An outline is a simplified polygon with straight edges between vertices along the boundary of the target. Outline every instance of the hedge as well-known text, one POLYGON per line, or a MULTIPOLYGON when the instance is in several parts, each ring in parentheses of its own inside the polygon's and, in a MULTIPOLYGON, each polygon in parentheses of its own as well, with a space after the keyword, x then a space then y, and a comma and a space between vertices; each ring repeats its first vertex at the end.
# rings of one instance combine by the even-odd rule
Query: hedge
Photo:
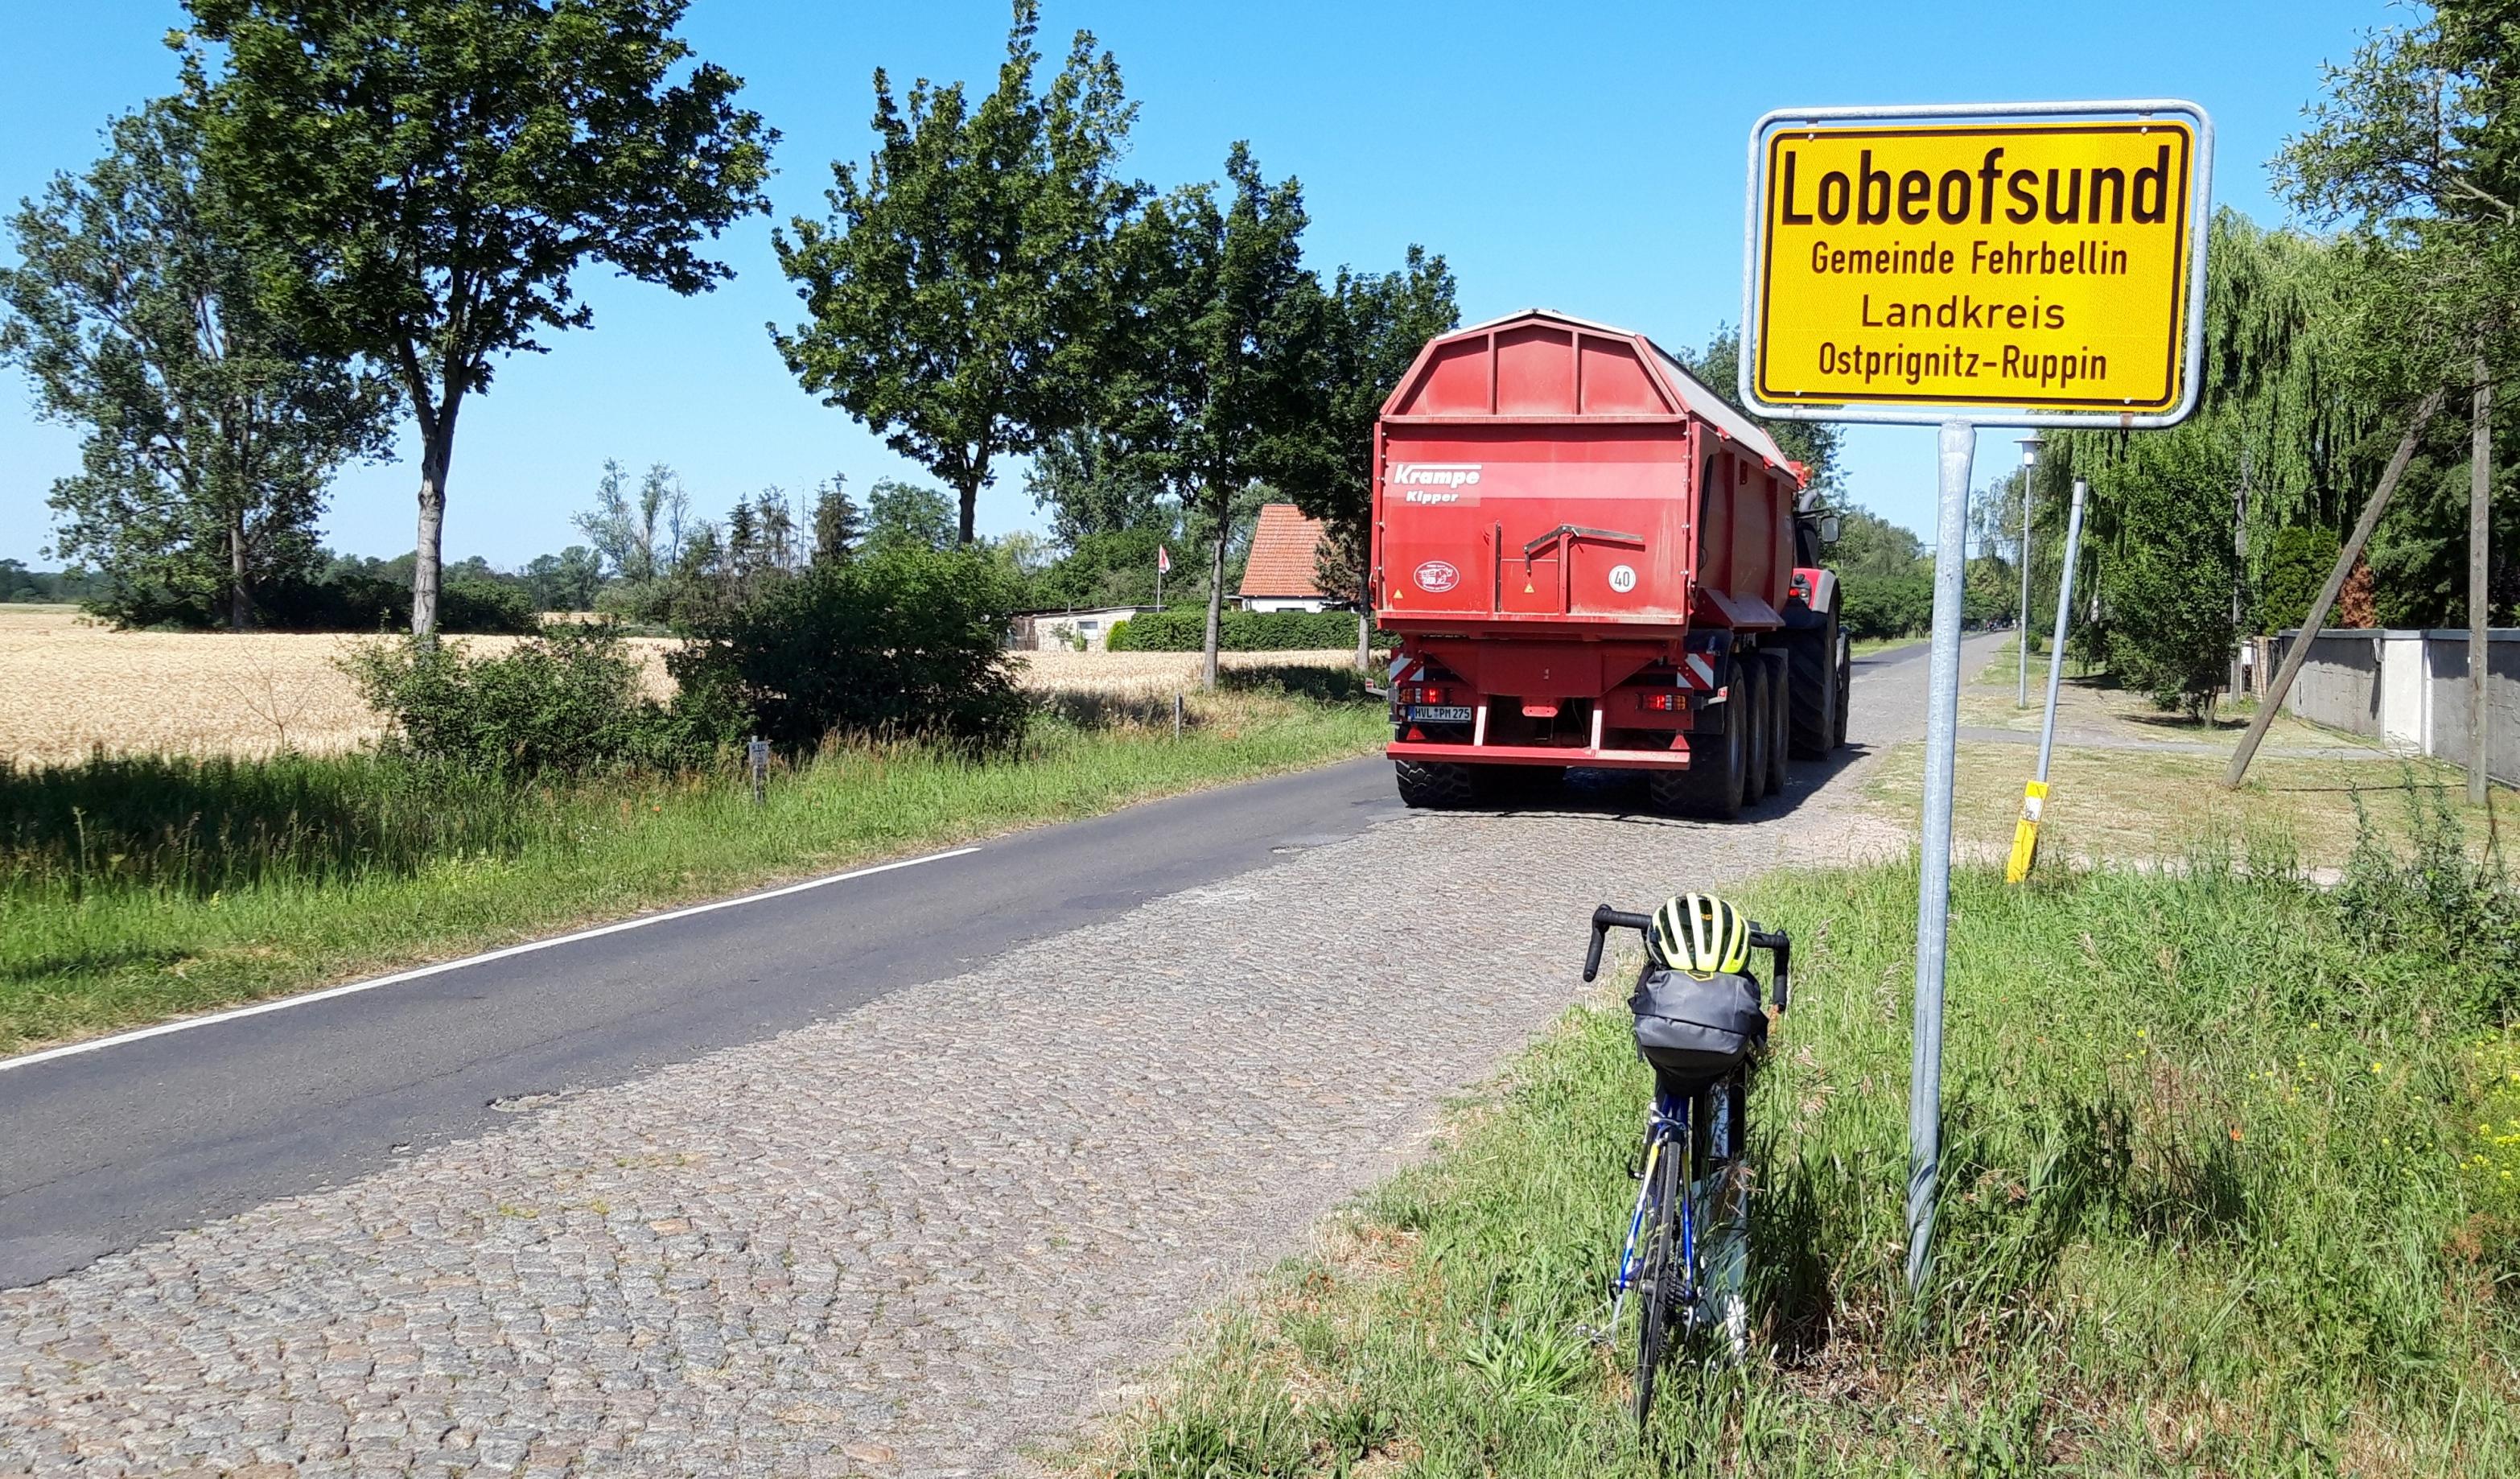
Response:
MULTIPOLYGON (((1352 649, 1356 641, 1357 616, 1352 612, 1255 611, 1228 610, 1222 613, 1218 647, 1229 651, 1352 649)), ((1125 619, 1112 626, 1105 643, 1110 650, 1192 651, 1203 650, 1205 614, 1201 609, 1180 608, 1125 619)))
POLYGON ((1851 638, 1859 640, 1901 637, 1929 629, 1932 619, 1933 587, 1930 575, 1885 577, 1841 575, 1841 627, 1851 638))

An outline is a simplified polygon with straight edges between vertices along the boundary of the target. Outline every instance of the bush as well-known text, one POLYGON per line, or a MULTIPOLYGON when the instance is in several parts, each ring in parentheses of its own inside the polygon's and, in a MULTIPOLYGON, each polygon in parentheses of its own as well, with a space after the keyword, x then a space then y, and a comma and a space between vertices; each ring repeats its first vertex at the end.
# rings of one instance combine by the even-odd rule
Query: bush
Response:
POLYGON ((366 649, 343 662, 370 704, 392 725, 389 746, 413 757, 497 775, 574 774, 605 766, 674 764, 720 737, 680 702, 672 710, 645 695, 638 662, 623 650, 617 634, 605 625, 566 622, 498 657, 471 657, 459 648, 408 639, 366 649))
POLYGON ((831 734, 928 736, 986 746, 1004 745, 1019 736, 1029 707, 1007 663, 1004 642, 1015 608, 1015 590, 1001 564, 981 551, 895 545, 841 562, 821 564, 767 591, 748 605, 712 614, 697 629, 698 642, 668 660, 696 717, 749 715, 762 735, 790 747, 814 746, 831 734))
MULTIPOLYGON (((257 619, 272 630, 370 632, 408 630, 413 597, 408 586, 390 577, 345 569, 320 580, 278 583, 256 591, 257 619)), ((458 578, 441 584, 438 631, 451 635, 534 635, 540 627, 529 594, 518 586, 458 578)))
MULTIPOLYGON (((1281 650, 1347 649, 1355 645, 1357 616, 1352 612, 1255 611, 1228 610, 1221 614, 1219 641, 1220 650, 1281 650)), ((1206 620, 1204 609, 1178 608, 1128 619, 1114 625, 1105 642, 1110 650, 1202 651, 1206 620)))
POLYGON ((2258 598, 2257 630, 2270 633, 2300 626, 2334 564, 2341 547, 2337 533, 2324 527, 2296 525, 2279 528, 2272 535, 2258 598))
POLYGON ((1917 575, 1893 577, 1841 575, 1840 626, 1854 640, 1902 637, 1926 630, 1931 625, 1933 594, 1931 576, 1917 575))

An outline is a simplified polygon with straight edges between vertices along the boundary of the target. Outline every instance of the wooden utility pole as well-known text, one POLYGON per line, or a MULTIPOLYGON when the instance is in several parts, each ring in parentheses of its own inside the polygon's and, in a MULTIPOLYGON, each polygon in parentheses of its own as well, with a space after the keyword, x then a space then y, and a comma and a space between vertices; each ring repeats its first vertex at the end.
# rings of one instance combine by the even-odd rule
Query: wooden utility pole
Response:
POLYGON ((2468 539, 2468 646, 2467 796, 2470 804, 2483 805, 2486 799, 2489 761, 2488 684, 2490 647, 2488 638, 2492 385, 2485 358, 2480 354, 2474 359, 2471 441, 2471 489, 2468 539))
POLYGON ((2308 614, 2234 754, 2225 780, 2226 788, 2235 788, 2243 782, 2248 766, 2285 697, 2356 560, 2360 557, 2412 457, 2421 434, 2446 399, 2446 387, 2435 387, 2415 409, 2408 428, 2308 614))
POLYGON ((2227 692, 2229 697, 2236 699, 2242 694, 2244 671, 2240 653, 2241 633, 2245 621, 2246 559, 2247 553, 2246 516, 2252 468, 2251 450, 2245 447, 2241 451, 2239 483, 2235 492, 2232 525, 2232 542, 2234 560, 2234 581, 2231 603, 2231 620, 2233 643, 2227 692))

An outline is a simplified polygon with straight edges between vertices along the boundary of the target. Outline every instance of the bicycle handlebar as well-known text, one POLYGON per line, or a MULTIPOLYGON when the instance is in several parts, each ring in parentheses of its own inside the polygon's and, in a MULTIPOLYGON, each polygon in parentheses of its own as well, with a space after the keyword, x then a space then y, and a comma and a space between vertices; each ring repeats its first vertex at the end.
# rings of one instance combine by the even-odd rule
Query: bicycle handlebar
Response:
MULTIPOLYGON (((1652 926, 1649 915, 1619 911, 1605 904, 1597 907, 1591 922, 1591 933, 1582 979, 1589 983, 1597 978, 1607 931, 1613 927, 1632 929, 1646 935, 1652 926)), ((1791 943, 1789 934, 1782 930, 1770 931, 1754 920, 1750 922, 1748 946, 1773 953, 1773 995, 1778 1012, 1788 1008, 1790 994, 1790 961, 1791 943)))
POLYGON ((1634 929, 1642 934, 1650 930, 1650 916, 1618 911, 1605 904, 1598 907, 1592 919, 1591 935, 1583 977, 1588 984, 1597 978, 1607 929, 1614 927, 1634 929))

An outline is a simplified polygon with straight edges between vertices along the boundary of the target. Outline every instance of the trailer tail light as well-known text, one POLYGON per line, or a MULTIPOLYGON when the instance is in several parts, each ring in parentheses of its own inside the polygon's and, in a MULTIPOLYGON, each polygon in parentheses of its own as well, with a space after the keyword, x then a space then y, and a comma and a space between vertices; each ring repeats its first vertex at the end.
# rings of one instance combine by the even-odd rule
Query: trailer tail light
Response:
POLYGON ((1659 712, 1681 712, 1687 709, 1687 695, 1678 691, 1655 691, 1641 695, 1641 707, 1645 710, 1659 712))
POLYGON ((1407 705, 1443 705, 1450 701, 1449 690, 1439 685, 1400 685, 1397 690, 1398 702, 1407 705))

